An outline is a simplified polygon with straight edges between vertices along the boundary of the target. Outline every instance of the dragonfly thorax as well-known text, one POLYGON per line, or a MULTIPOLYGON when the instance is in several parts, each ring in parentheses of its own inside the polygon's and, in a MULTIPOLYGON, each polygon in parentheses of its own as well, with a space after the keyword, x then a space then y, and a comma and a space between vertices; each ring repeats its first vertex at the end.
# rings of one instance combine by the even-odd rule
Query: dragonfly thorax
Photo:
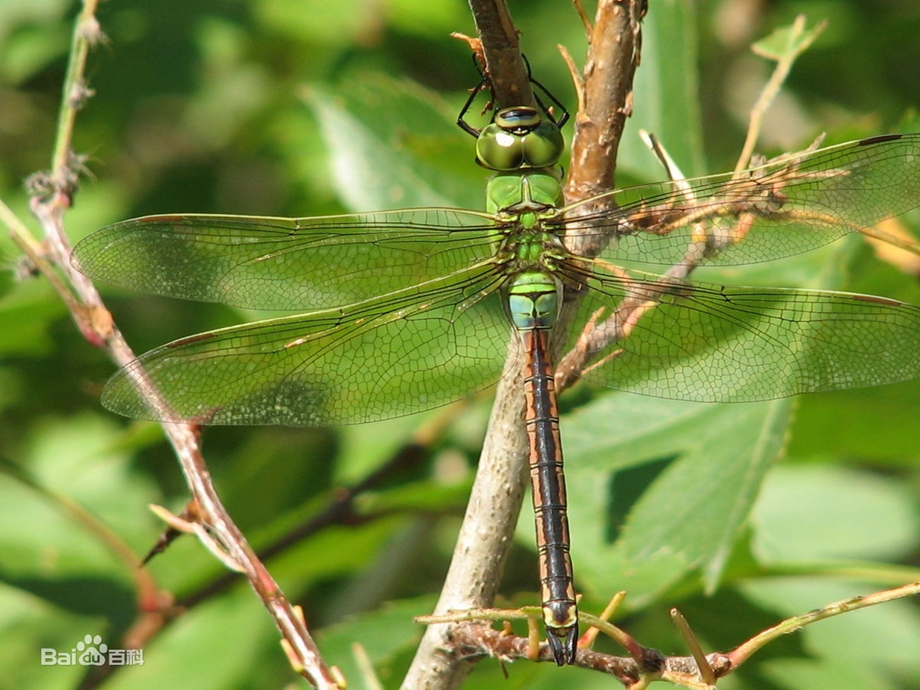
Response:
POLYGON ((548 225, 547 221, 558 217, 562 194, 559 182, 555 175, 539 171, 519 171, 499 174, 489 182, 487 204, 489 210, 503 229, 503 239, 496 253, 507 274, 525 282, 531 279, 521 277, 535 274, 554 274, 560 260, 567 254, 556 230, 548 225))
POLYGON ((503 173, 496 176, 489 181, 487 189, 487 211, 500 216, 502 220, 516 220, 529 228, 539 215, 556 214, 562 202, 562 192, 560 182, 555 170, 544 171, 527 170, 503 173), (534 216, 533 220, 528 220, 525 216, 534 216))

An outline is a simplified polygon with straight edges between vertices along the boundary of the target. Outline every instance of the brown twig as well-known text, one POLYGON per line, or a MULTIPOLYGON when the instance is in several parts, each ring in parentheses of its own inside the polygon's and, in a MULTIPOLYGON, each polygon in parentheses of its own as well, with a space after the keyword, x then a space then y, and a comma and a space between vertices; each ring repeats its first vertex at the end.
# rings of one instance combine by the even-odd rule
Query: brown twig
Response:
MULTIPOLYGON (((644 648, 640 658, 611 655, 586 649, 578 649, 575 665, 581 668, 589 669, 612 676, 629 690, 642 690, 655 681, 666 681, 694 690, 711 687, 699 678, 697 670, 697 660, 692 656, 667 656, 652 648, 644 648)), ((544 644, 535 653, 528 637, 517 636, 481 623, 468 623, 452 628, 450 639, 457 655, 470 659, 495 658, 508 662, 519 660, 550 662, 554 661, 551 650, 544 644)), ((734 668, 726 655, 715 653, 707 656, 706 660, 716 679, 726 675, 734 668)))
POLYGON ((521 54, 519 36, 504 0, 470 0, 470 7, 481 43, 482 55, 497 109, 521 105, 536 106, 525 63, 521 54))
POLYGON ((616 157, 624 126, 632 110, 632 88, 634 75, 640 61, 641 49, 640 21, 646 10, 643 0, 600 0, 589 41, 589 48, 583 71, 584 99, 575 118, 575 132, 572 144, 571 165, 564 192, 567 203, 583 200, 613 189, 615 185, 616 157))
MULTIPOLYGON (((362 495, 375 490, 384 483, 411 470, 429 456, 431 446, 440 435, 445 427, 458 413, 462 406, 455 405, 450 407, 416 432, 412 440, 403 446, 385 462, 355 484, 334 490, 326 507, 321 511, 258 550, 258 558, 264 562, 283 553, 306 538, 330 526, 361 523, 393 515, 392 511, 381 511, 371 515, 361 514, 356 510, 356 504, 362 495)), ((237 581, 233 573, 225 573, 180 602, 179 606, 184 609, 191 608, 211 598, 237 581)))
MULTIPOLYGON (((583 623, 597 628, 628 649, 630 656, 626 657, 601 653, 580 647, 574 665, 611 675, 629 690, 642 690, 655 681, 663 681, 692 690, 711 690, 719 680, 735 671, 755 653, 778 637, 797 632, 806 626, 841 614, 910 596, 920 594, 920 581, 902 586, 831 603, 803 614, 791 617, 759 633, 729 652, 704 653, 685 620, 675 609, 672 615, 691 651, 689 656, 666 655, 655 649, 641 645, 621 630, 603 620, 582 612, 579 617, 583 623)), ((483 621, 511 621, 539 617, 539 609, 532 607, 527 609, 463 611, 439 617, 423 617, 420 621, 428 623, 449 620, 457 622, 449 634, 453 654, 467 660, 494 658, 508 662, 519 660, 554 662, 552 652, 545 643, 535 648, 530 638, 514 635, 507 624, 500 631, 483 621)))

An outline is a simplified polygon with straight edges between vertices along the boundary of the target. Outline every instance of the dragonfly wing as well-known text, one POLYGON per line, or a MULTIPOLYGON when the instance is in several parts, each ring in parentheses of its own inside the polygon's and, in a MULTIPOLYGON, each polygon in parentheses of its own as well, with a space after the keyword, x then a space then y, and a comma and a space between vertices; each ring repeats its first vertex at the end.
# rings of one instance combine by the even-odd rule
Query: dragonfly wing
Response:
POLYGON ((774 288, 749 288, 675 282, 665 288, 662 279, 647 278, 627 284, 619 277, 606 279, 581 307, 583 319, 595 318, 590 342, 593 348, 606 347, 593 358, 598 364, 586 376, 606 386, 658 397, 707 402, 732 402, 764 400, 811 392, 873 386, 920 377, 920 308, 894 300, 857 294, 774 288))
POLYGON ((379 420, 429 409, 477 392, 499 378, 510 330, 496 289, 501 279, 481 269, 479 275, 466 276, 461 280, 443 280, 421 293, 410 289, 383 298, 343 308, 257 322, 186 337, 148 352, 115 374, 104 390, 102 403, 111 410, 130 417, 222 425, 257 425, 326 426, 379 420))
POLYGON ((920 206, 920 134, 881 136, 800 154, 734 175, 727 174, 627 188, 568 206, 565 214, 572 218, 591 208, 572 230, 607 248, 601 255, 608 260, 673 265, 692 257, 696 263, 731 265, 767 261, 815 249, 842 236, 920 206))
POLYGON ((93 278, 122 287, 166 296, 223 303, 246 308, 277 310, 309 310, 351 304, 458 271, 490 255, 496 234, 491 216, 473 211, 431 208, 309 218, 284 218, 208 215, 157 215, 120 222, 95 232, 77 245, 72 258, 78 269, 93 278))

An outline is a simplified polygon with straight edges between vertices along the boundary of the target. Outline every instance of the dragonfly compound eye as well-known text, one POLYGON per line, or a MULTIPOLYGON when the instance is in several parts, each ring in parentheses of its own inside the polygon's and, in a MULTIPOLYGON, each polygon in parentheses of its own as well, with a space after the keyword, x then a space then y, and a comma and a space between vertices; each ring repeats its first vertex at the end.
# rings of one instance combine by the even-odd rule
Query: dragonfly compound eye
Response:
POLYGON ((524 158, 528 167, 540 168, 553 166, 558 163, 564 149, 564 140, 558 127, 549 121, 543 120, 540 125, 522 140, 524 158))
POLYGON ((497 171, 510 171, 526 168, 541 168, 553 166, 557 163, 564 149, 564 140, 557 126, 541 116, 539 112, 532 108, 520 107, 501 110, 496 114, 494 122, 483 129, 478 138, 476 149, 478 162, 484 167, 497 171))
POLYGON ((484 167, 491 170, 502 172, 516 170, 523 167, 525 161, 521 135, 505 130, 496 123, 492 123, 484 128, 477 139, 476 150, 477 161, 484 167))

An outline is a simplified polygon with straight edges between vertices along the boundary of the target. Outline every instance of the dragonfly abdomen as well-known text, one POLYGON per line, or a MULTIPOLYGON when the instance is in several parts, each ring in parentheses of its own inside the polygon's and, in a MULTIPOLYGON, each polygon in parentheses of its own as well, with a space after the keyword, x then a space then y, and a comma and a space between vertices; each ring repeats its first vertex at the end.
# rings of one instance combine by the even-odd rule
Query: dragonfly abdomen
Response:
POLYGON ((512 321, 521 334, 525 358, 525 375, 524 380, 526 407, 525 420, 529 441, 530 455, 529 462, 532 485, 540 569, 543 615, 550 647, 559 666, 574 663, 578 633, 572 563, 570 553, 563 462, 554 377, 547 349, 548 333, 556 321, 561 288, 552 275, 537 271, 522 273, 514 277, 508 290, 508 303, 512 321))
POLYGON ((533 329, 522 333, 526 362, 525 386, 526 422, 530 451, 529 459, 538 546, 543 614, 548 640, 558 665, 574 663, 578 631, 567 513, 562 451, 554 379, 547 354, 547 329, 533 329))

